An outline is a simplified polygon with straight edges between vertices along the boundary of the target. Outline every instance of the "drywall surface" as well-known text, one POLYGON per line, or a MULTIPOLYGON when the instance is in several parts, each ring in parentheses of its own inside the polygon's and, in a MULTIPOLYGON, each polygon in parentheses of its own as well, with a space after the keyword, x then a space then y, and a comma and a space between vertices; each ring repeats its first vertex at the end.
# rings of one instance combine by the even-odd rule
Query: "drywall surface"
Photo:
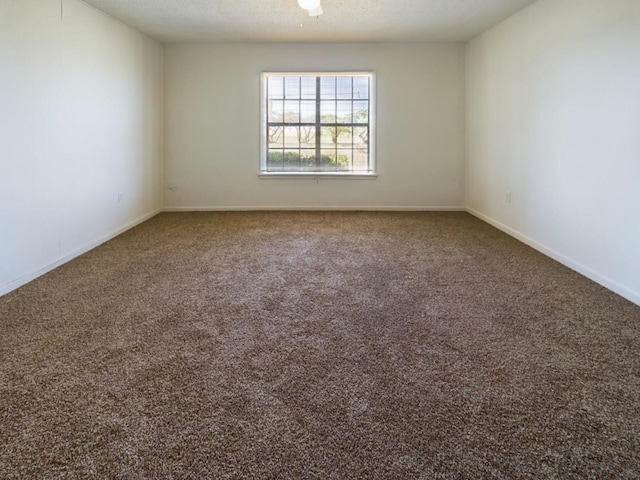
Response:
POLYGON ((470 210, 633 301, 640 303, 640 144, 640 2, 636 0, 541 0, 474 39, 467 46, 466 74, 467 78, 467 205, 470 210), (511 201, 507 203, 507 192, 511 192, 511 201))
POLYGON ((165 47, 164 72, 165 110, 164 125, 165 184, 164 206, 171 209, 318 208, 460 208, 464 205, 464 47, 460 44, 362 45, 297 45, 220 44, 216 45, 169 45, 165 47), (259 179, 260 125, 260 75, 262 71, 372 71, 376 73, 377 93, 377 179, 346 179, 259 179))
POLYGON ((0 2, 0 179, 0 295, 88 249, 161 208, 161 167, 162 49, 158 43, 100 12, 76 0, 11 0, 0 2))

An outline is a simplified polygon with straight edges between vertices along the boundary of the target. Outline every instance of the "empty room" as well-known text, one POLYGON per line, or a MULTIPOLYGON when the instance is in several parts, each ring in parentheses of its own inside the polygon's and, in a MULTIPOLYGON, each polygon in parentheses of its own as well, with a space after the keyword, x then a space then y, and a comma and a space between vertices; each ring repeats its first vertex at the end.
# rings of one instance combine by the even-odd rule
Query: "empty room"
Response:
POLYGON ((640 0, 0 0, 0 385, 0 479, 638 479, 640 473, 640 0))

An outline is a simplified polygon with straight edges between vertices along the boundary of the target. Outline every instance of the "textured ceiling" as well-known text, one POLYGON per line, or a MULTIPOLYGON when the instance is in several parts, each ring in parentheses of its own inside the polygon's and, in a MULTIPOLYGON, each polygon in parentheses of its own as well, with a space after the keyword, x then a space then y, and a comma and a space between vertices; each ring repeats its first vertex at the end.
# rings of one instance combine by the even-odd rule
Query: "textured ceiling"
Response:
POLYGON ((309 17, 297 4, 297 0, 83 0, 87 3, 119 19, 158 40, 165 43, 186 42, 437 42, 466 41, 535 1, 531 0, 322 0, 324 14, 317 18, 309 17))

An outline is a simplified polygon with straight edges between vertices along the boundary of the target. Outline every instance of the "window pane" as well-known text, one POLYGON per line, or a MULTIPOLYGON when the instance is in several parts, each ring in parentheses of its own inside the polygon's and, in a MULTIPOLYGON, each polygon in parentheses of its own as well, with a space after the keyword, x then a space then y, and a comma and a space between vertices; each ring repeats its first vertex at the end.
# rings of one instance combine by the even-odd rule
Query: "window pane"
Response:
POLYGON ((268 77, 268 82, 267 86, 268 92, 268 99, 282 99, 284 90, 284 81, 283 77, 268 77))
POLYGON ((283 127, 269 127, 268 132, 268 142, 270 148, 278 146, 283 147, 283 127))
POLYGON ((353 143, 352 131, 352 127, 348 126, 341 126, 337 128, 337 133, 338 135, 337 140, 337 144, 338 148, 351 148, 353 143))
POLYGON ((354 123, 368 123, 368 101, 353 101, 353 109, 354 123))
POLYGON ((283 171, 283 158, 284 158, 282 150, 269 150, 267 158, 267 171, 283 171))
POLYGON ((300 77, 284 77, 285 89, 285 99, 300 99, 300 77))
POLYGON ((352 123, 352 114, 351 110, 352 106, 351 101, 337 101, 337 123, 352 123))
POLYGON ((351 77, 337 77, 337 99, 352 99, 352 81, 351 77))
POLYGON ((369 99, 369 77, 360 76, 358 77, 353 77, 353 99, 369 99))
POLYGON ((337 171, 337 167, 336 160, 337 157, 335 149, 322 149, 321 154, 321 160, 319 166, 319 171, 333 171, 333 172, 337 171))
POLYGON ((290 101, 286 100, 284 103, 285 112, 284 113, 284 121, 288 123, 298 123, 300 120, 300 114, 299 110, 300 106, 299 101, 290 101))
POLYGON ((301 149, 301 167, 307 170, 311 171, 315 169, 316 160, 315 155, 315 148, 311 149, 301 149))
POLYGON ((336 167, 338 171, 348 171, 352 169, 352 150, 340 150, 340 148, 337 152, 336 167))
POLYGON ((284 127, 284 144, 285 148, 299 148, 299 127, 284 127))
POLYGON ((357 148, 366 148, 368 145, 368 131, 369 133, 368 127, 354 127, 353 134, 354 146, 357 148))
POLYGON ((315 148, 315 137, 316 139, 315 130, 315 126, 301 126, 299 129, 300 140, 300 144, 302 148, 315 148))
POLYGON ((336 77, 321 77, 321 99, 335 99, 336 77))
POLYGON ((284 117, 284 105, 283 101, 279 100, 270 100, 268 104, 268 122, 282 122, 284 117))
POLYGON ((368 151, 364 149, 358 149, 354 151, 353 159, 354 171, 368 171, 368 151))
POLYGON ((301 77, 301 98, 306 99, 316 99, 316 77, 301 77))
POLYGON ((321 144, 322 148, 335 148, 337 139, 337 131, 336 127, 323 127, 321 130, 321 144))
POLYGON ((288 171, 300 171, 301 162, 300 161, 300 153, 298 149, 288 149, 290 150, 285 150, 284 155, 284 169, 288 171))
POLYGON ((306 123, 315 123, 316 107, 316 101, 301 101, 301 122, 306 123))
POLYGON ((321 123, 336 123, 336 102, 332 100, 330 101, 321 101, 321 123))

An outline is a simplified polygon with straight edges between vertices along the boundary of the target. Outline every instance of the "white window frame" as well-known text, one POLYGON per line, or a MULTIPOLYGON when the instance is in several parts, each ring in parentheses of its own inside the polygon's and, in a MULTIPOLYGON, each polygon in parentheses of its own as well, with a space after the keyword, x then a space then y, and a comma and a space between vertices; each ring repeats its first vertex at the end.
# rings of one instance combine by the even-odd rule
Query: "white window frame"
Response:
POLYGON ((372 179, 377 177, 376 162, 376 92, 375 71, 357 71, 353 72, 337 71, 306 72, 294 71, 281 72, 277 71, 266 71, 261 73, 260 80, 260 167, 259 174, 260 178, 305 178, 316 179, 323 177, 354 179, 372 179), (369 168, 367 172, 358 171, 354 172, 350 171, 338 172, 313 171, 307 172, 284 171, 272 172, 267 171, 268 140, 267 113, 267 79, 271 76, 316 77, 365 76, 369 77, 369 110, 368 114, 369 130, 369 143, 368 148, 369 168))

